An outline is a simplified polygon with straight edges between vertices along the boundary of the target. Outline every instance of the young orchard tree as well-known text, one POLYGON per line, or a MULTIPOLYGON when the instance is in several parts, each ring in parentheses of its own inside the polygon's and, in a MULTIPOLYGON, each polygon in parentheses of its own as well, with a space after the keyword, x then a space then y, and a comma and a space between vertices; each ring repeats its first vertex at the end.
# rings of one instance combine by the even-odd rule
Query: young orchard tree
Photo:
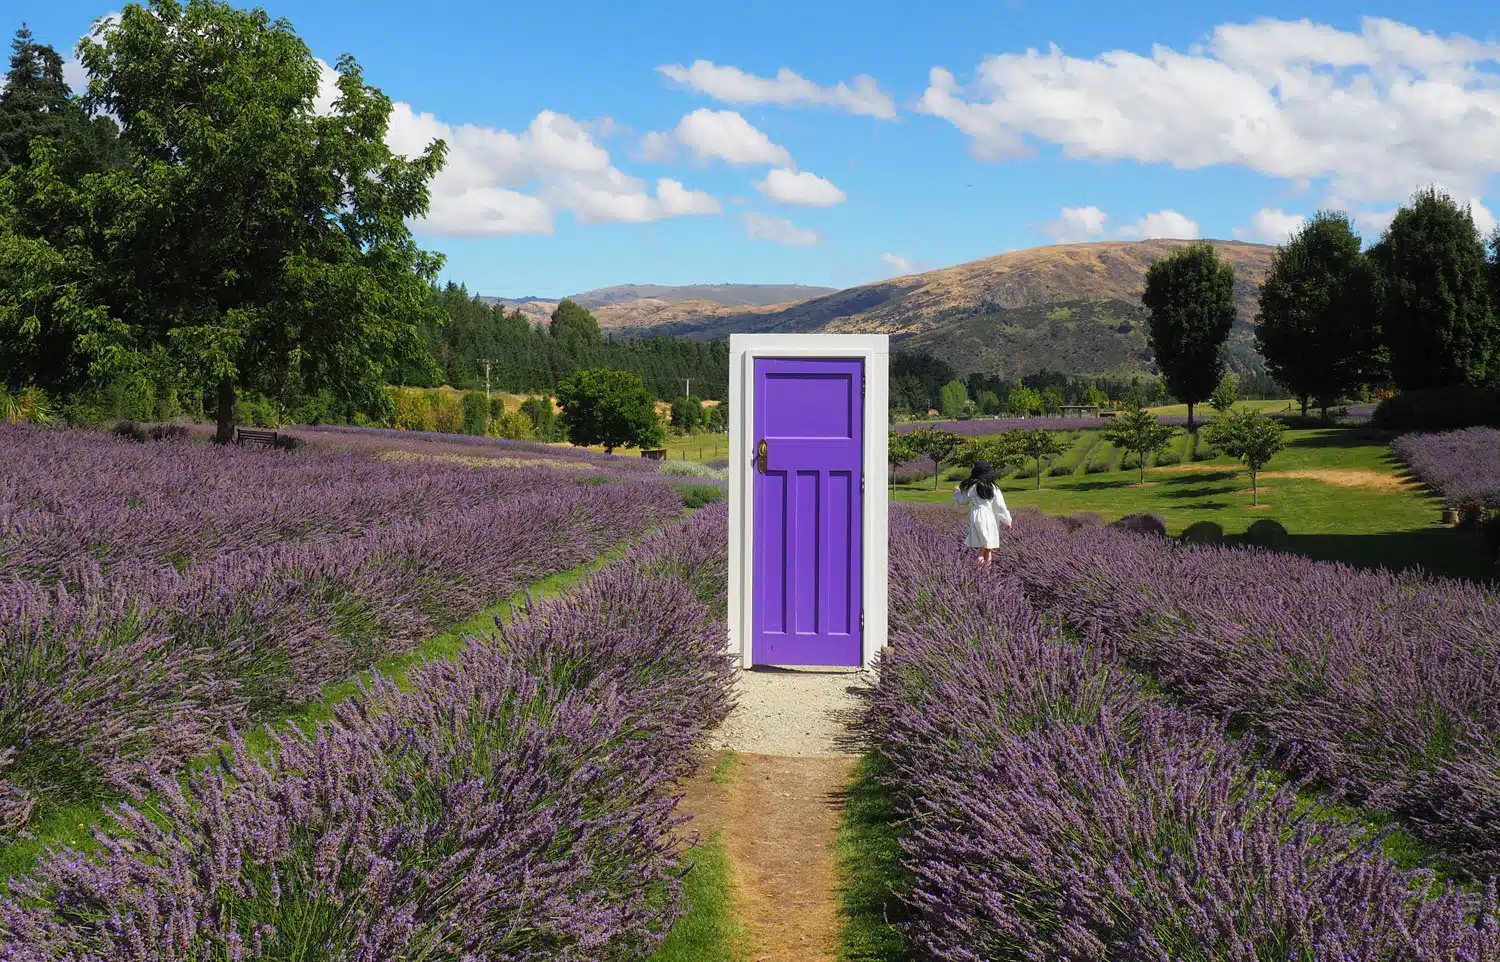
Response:
POLYGON ((1213 420, 1205 430, 1205 437, 1215 449, 1244 463, 1250 471, 1252 486, 1252 504, 1258 506, 1258 473, 1285 446, 1284 425, 1249 408, 1225 414, 1213 420))
POLYGON ((1195 242, 1153 262, 1148 269, 1142 301, 1148 312, 1149 341, 1170 393, 1188 406, 1188 432, 1194 430, 1194 406, 1210 398, 1223 373, 1223 350, 1236 314, 1233 298, 1234 272, 1232 265, 1220 261, 1212 245, 1195 242))
POLYGON ((1040 490, 1042 474, 1042 462, 1056 457, 1064 452, 1065 448, 1057 435, 1042 429, 1031 429, 1008 432, 1001 437, 1008 438, 1013 451, 1020 457, 1034 462, 1036 469, 1036 488, 1040 490))
POLYGON ((888 438, 888 464, 890 471, 890 484, 894 486, 894 471, 901 466, 924 455, 912 444, 908 435, 899 433, 891 433, 888 438))
POLYGON ((934 490, 937 489, 942 464, 951 460, 958 448, 961 440, 958 435, 944 430, 929 427, 915 430, 905 435, 914 450, 921 456, 932 460, 934 467, 934 490))
POLYGON ((1222 414, 1230 410, 1238 400, 1238 384, 1237 379, 1232 373, 1226 373, 1210 397, 1209 402, 1217 413, 1222 414))
POLYGON ((570 442, 576 446, 602 445, 609 454, 617 447, 634 446, 642 449, 653 448, 662 443, 664 431, 652 397, 639 376, 630 372, 601 369, 582 370, 558 385, 557 399, 562 409, 560 420, 567 430, 570 442))
POLYGON ((1260 290, 1255 338, 1271 374, 1295 394, 1305 417, 1311 400, 1325 409, 1340 397, 1377 378, 1381 368, 1376 293, 1378 285, 1372 264, 1362 250, 1362 242, 1345 213, 1319 212, 1274 254, 1270 271, 1260 290))
POLYGON ((1116 419, 1104 433, 1103 438, 1139 458, 1140 470, 1140 483, 1144 484, 1147 457, 1159 453, 1169 447, 1176 433, 1176 429, 1160 423, 1154 415, 1142 408, 1134 407, 1124 416, 1116 419))

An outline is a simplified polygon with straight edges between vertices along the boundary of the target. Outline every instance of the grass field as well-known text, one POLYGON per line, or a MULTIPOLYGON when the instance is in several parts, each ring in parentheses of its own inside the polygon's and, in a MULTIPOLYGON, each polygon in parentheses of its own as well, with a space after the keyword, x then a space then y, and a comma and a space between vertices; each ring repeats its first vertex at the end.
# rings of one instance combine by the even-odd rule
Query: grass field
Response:
MULTIPOLYGON (((683 436, 668 435, 663 446, 668 452, 667 457, 672 460, 694 460, 704 462, 726 459, 728 455, 728 433, 723 433, 683 436)), ((616 449, 615 454, 630 457, 640 457, 639 449, 629 448, 616 449)), ((604 450, 601 446, 591 446, 586 449, 600 453, 604 450)))
MULTIPOLYGON (((1265 413, 1286 413, 1300 410, 1296 401, 1285 399, 1272 399, 1268 400, 1244 400, 1237 402, 1237 407, 1248 408, 1265 413)), ((1185 417, 1188 412, 1186 404, 1173 404, 1148 408, 1150 412, 1160 417, 1178 416, 1185 417)), ((1200 418, 1205 421, 1212 417, 1215 412, 1207 402, 1195 405, 1195 419, 1200 418)))
MULTIPOLYGON (((1385 443, 1346 429, 1289 430, 1288 445, 1261 474, 1260 508, 1252 508, 1249 475, 1239 464, 1221 457, 1199 462, 1148 469, 1146 485, 1139 485, 1137 471, 1117 469, 1087 474, 1087 463, 1072 475, 1044 475, 1039 491, 1034 478, 1006 478, 1001 485, 1011 509, 1030 506, 1055 515, 1092 511, 1109 520, 1144 511, 1162 516, 1173 535, 1189 529, 1203 537, 1242 535, 1257 519, 1274 519, 1289 532, 1280 547, 1316 557, 1368 566, 1417 567, 1460 577, 1494 578, 1498 572, 1479 537, 1456 533, 1441 524, 1442 502, 1406 474, 1385 443)), ((935 492, 930 478, 894 488, 898 501, 947 502, 960 471, 948 470, 935 492)), ((1073 444, 1089 443, 1086 436, 1073 444)))

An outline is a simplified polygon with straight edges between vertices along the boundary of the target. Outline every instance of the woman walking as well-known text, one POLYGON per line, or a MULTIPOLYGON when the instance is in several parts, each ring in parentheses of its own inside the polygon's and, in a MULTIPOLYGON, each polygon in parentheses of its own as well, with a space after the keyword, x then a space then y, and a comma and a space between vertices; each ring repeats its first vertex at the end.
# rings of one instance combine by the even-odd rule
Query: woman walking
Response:
POLYGON ((999 544, 999 526, 1012 527, 1012 519, 988 460, 975 461, 969 477, 954 489, 953 499, 955 503, 969 506, 969 531, 964 543, 967 547, 980 549, 980 563, 992 564, 993 551, 999 544))

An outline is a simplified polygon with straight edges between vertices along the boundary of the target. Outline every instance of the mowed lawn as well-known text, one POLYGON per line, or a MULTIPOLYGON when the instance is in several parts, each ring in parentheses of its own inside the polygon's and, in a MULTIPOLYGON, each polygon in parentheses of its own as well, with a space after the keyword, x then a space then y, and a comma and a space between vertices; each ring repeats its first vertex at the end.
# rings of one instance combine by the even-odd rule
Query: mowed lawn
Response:
MULTIPOLYGON (((1044 476, 1037 491, 1035 478, 1002 480, 1002 488, 1010 508, 1033 507, 1054 515, 1093 511, 1108 520, 1146 511, 1161 516, 1174 536, 1195 525, 1194 532, 1211 537, 1220 530, 1232 541, 1258 519, 1273 519, 1286 529, 1287 536, 1277 547, 1331 560, 1341 560, 1364 566, 1415 567, 1461 577, 1495 578, 1500 573, 1479 537, 1453 531, 1441 523, 1442 502, 1407 475, 1386 444, 1348 429, 1289 430, 1288 445, 1261 474, 1260 508, 1252 508, 1248 470, 1226 458, 1147 469, 1145 486, 1138 485, 1138 470, 1044 476)), ((963 471, 947 470, 936 492, 931 479, 895 486, 897 500, 946 502, 963 471)))
MULTIPOLYGON (((1294 412, 1300 410, 1296 402, 1287 399, 1240 400, 1235 407, 1248 408, 1268 414, 1294 412)), ((1147 410, 1159 417, 1186 417, 1188 412, 1186 403, 1152 407, 1147 410)), ((1195 418, 1208 421, 1215 413, 1212 407, 1205 402, 1195 405, 1195 418)))
MULTIPOLYGON (((727 459, 728 455, 728 434, 724 433, 682 436, 668 435, 662 447, 668 451, 667 457, 672 460, 694 460, 704 462, 727 459)), ((638 457, 641 451, 634 448, 619 448, 614 453, 621 456, 638 457)), ((587 450, 603 452, 602 446, 589 446, 587 450)))

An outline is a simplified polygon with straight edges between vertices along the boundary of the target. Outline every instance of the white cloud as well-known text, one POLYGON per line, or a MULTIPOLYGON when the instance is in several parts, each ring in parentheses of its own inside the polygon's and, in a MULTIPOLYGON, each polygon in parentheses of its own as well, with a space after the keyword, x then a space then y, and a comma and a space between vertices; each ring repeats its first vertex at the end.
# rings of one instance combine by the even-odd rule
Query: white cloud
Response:
POLYGON ((700 161, 722 160, 732 164, 790 165, 791 161, 789 153, 734 111, 717 111, 701 108, 681 118, 675 132, 678 141, 690 149, 700 161))
POLYGON ((1061 209, 1059 217, 1045 225, 1044 232, 1059 244, 1079 243, 1104 234, 1108 215, 1097 207, 1092 206, 1073 208, 1065 207, 1061 209))
POLYGON ((663 132, 654 131, 645 134, 633 156, 638 161, 649 163, 664 163, 675 159, 676 145, 671 134, 663 132))
POLYGON ((1199 225, 1194 221, 1176 211, 1164 210, 1149 213, 1135 222, 1120 229, 1118 234, 1122 237, 1145 239, 1169 238, 1176 239, 1198 239, 1201 235, 1199 225))
POLYGON ((821 86, 783 67, 774 78, 766 78, 747 73, 733 66, 719 66, 707 60, 695 60, 691 66, 671 65, 657 67, 658 71, 677 83, 724 102, 737 104, 818 105, 832 106, 853 114, 893 120, 896 116, 894 101, 882 91, 874 78, 864 75, 856 76, 849 85, 841 81, 834 87, 821 86))
POLYGON ((1272 244, 1283 244, 1307 223, 1307 218, 1299 214, 1289 214, 1278 208, 1263 208, 1252 216, 1250 226, 1246 228, 1235 228, 1233 232, 1234 236, 1241 239, 1272 244))
POLYGON ((790 246, 812 246, 819 243, 820 238, 817 232, 811 229, 799 228, 788 220, 747 210, 743 215, 747 238, 751 240, 764 240, 790 246))
POLYGON ((881 255, 881 260, 895 271, 899 275, 912 273, 916 268, 915 263, 910 259, 902 255, 884 251, 881 255))
POLYGON ((823 207, 835 205, 845 201, 847 194, 827 180, 807 171, 795 171, 785 168, 777 168, 770 171, 763 180, 754 182, 757 189, 770 200, 780 204, 823 207))
POLYGON ((1405 201, 1413 190, 1430 183, 1447 183, 1458 197, 1477 198, 1500 165, 1500 45, 1459 36, 1441 37, 1390 20, 1366 18, 1357 33, 1303 21, 1262 20, 1216 27, 1206 46, 1180 53, 1158 45, 1147 55, 1114 50, 1089 59, 1066 56, 1057 48, 991 56, 982 63, 973 87, 962 90, 949 70, 934 68, 918 110, 948 120, 969 136, 971 153, 990 161, 1026 153, 1028 138, 1059 145, 1067 156, 1171 164, 1183 170, 1230 164, 1295 183, 1323 181, 1331 194, 1369 208, 1405 201))

